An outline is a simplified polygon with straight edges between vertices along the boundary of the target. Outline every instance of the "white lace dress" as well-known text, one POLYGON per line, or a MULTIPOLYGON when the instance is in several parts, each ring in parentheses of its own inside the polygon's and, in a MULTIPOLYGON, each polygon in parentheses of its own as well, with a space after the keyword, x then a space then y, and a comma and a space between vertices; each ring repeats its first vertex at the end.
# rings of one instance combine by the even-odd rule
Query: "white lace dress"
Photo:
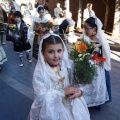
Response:
POLYGON ((106 85, 105 72, 104 68, 103 68, 100 66, 98 66, 97 71, 97 75, 95 76, 93 81, 92 84, 82 85, 80 85, 80 87, 83 91, 83 93, 84 99, 85 99, 88 106, 89 107, 95 106, 103 104, 107 101, 109 100, 108 93, 106 85))
POLYGON ((67 68, 66 68, 64 63, 62 63, 61 66, 61 70, 59 73, 59 75, 55 73, 51 67, 47 64, 45 70, 47 70, 46 75, 46 77, 39 76, 39 72, 36 70, 35 70, 33 82, 33 86, 35 91, 35 99, 32 105, 30 112, 30 120, 90 120, 90 116, 88 110, 87 105, 83 97, 70 100, 66 99, 63 89, 68 86, 69 86, 69 81, 67 68))
MULTIPOLYGON (((105 69, 102 64, 100 67, 98 64, 97 69, 97 74, 94 78, 91 84, 84 85, 80 84, 82 85, 79 85, 80 89, 84 90, 83 91, 83 95, 86 102, 88 106, 88 107, 97 106, 103 104, 107 101, 109 100, 109 99, 106 83, 105 73, 105 69)), ((91 40, 89 41, 87 42, 94 42, 91 40)))
POLYGON ((2 46, 1 47, 1 42, 0 44, 0 65, 1 65, 8 60, 7 59, 7 58, 4 50, 2 46))

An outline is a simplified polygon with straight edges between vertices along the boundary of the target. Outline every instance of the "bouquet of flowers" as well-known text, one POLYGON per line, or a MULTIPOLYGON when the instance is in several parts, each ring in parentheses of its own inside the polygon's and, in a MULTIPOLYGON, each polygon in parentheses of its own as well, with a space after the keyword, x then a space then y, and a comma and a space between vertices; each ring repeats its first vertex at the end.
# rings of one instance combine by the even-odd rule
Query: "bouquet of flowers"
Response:
POLYGON ((44 26, 48 28, 52 28, 53 27, 53 23, 51 21, 47 21, 49 22, 43 23, 44 26))
POLYGON ((90 84, 92 81, 95 75, 97 75, 97 63, 99 63, 105 61, 106 59, 102 57, 99 57, 97 52, 93 51, 95 50, 95 44, 93 43, 89 43, 83 39, 78 39, 76 43, 74 44, 73 49, 70 54, 71 59, 74 60, 74 68, 75 82, 77 82, 79 84, 90 84))
POLYGON ((20 37, 18 34, 18 29, 15 24, 10 24, 9 27, 9 31, 10 29, 9 34, 9 35, 14 37, 16 39, 14 40, 18 40, 20 37))
POLYGON ((14 34, 15 34, 18 30, 15 24, 9 24, 9 28, 11 33, 14 34))

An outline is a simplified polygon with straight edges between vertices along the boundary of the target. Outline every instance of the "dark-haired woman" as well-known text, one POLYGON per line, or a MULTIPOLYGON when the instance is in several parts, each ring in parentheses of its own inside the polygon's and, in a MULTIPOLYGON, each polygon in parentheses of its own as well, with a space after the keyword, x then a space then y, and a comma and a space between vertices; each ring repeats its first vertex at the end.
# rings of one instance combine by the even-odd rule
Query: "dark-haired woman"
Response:
POLYGON ((7 39, 8 41, 12 41, 14 46, 14 51, 18 52, 19 54, 20 62, 19 66, 22 67, 23 67, 24 63, 23 58, 23 51, 27 52, 26 53, 27 60, 30 62, 32 62, 30 55, 30 53, 31 49, 30 51, 31 46, 27 38, 27 31, 28 29, 25 23, 22 19, 22 15, 21 12, 17 11, 14 13, 14 14, 16 25, 15 23, 16 27, 16 33, 13 33, 11 32, 9 27, 8 26, 7 35, 7 39))
MULTIPOLYGON (((90 43, 91 42, 93 42, 94 43, 96 47, 95 48, 95 52, 99 53, 99 56, 106 58, 106 60, 105 62, 97 63, 97 74, 94 78, 94 79, 90 85, 86 85, 82 86, 83 92, 84 97, 87 103, 88 107, 96 106, 101 105, 107 102, 110 102, 111 100, 111 94, 110 79, 109 72, 107 72, 111 70, 110 52, 110 48, 108 44, 107 40, 102 30, 102 24, 100 20, 95 16, 87 19, 84 24, 84 32, 81 36, 81 38, 82 38, 90 43)), ((99 110, 100 110, 100 107, 95 107, 99 110)))

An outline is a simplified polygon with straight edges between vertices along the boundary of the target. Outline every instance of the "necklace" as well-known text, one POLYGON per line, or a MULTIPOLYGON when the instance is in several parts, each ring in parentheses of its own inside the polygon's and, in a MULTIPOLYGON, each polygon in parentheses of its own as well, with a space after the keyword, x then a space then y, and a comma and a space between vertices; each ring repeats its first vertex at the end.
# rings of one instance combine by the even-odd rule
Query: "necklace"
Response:
POLYGON ((52 67, 52 68, 55 73, 59 73, 60 69, 60 66, 55 66, 57 67, 52 67))
MULTIPOLYGON (((61 86, 64 87, 64 83, 65 77, 62 77, 58 79, 57 85, 59 84, 63 85, 61 86)), ((55 67, 52 67, 53 71, 59 75, 60 76, 59 74, 60 70, 60 66, 59 65, 55 67)))

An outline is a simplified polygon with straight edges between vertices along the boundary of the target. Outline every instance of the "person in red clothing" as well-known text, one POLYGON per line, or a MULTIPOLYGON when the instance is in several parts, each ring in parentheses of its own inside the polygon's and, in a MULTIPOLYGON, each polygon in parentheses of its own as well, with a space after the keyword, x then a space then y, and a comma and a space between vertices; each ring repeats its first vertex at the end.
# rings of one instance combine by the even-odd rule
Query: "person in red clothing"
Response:
POLYGON ((16 8, 11 8, 11 10, 9 14, 8 15, 8 19, 7 23, 10 24, 15 24, 15 19, 14 14, 16 10, 14 9, 16 8))

